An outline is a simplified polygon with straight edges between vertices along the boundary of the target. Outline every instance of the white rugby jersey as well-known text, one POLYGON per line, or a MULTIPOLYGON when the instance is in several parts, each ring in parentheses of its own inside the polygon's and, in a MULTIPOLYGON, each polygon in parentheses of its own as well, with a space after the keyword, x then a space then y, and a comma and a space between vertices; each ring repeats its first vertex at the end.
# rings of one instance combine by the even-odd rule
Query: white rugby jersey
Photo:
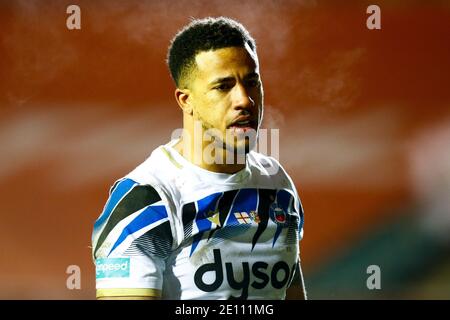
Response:
POLYGON ((286 291, 294 276, 299 254, 299 244, 303 231, 303 209, 293 182, 275 159, 252 151, 247 154, 246 168, 234 174, 228 174, 211 172, 194 165, 181 156, 173 147, 178 140, 159 147, 139 166, 111 187, 109 198, 102 213, 95 223, 92 239, 96 271, 97 296, 159 296, 165 299, 284 299, 286 291))

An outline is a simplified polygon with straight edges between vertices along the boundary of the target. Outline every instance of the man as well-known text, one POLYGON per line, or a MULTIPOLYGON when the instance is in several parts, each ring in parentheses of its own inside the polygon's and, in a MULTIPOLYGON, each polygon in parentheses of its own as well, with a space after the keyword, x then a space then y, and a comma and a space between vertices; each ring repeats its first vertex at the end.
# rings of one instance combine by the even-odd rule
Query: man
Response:
POLYGON ((293 182, 274 158, 252 151, 263 115, 263 91, 255 42, 246 29, 236 21, 221 17, 193 21, 176 35, 169 48, 168 65, 176 85, 175 98, 183 113, 183 131, 180 137, 155 149, 147 160, 113 185, 103 212, 95 223, 93 235, 93 254, 96 264, 97 297, 123 299, 264 299, 305 298, 299 255, 299 241, 302 236, 303 210, 293 182))

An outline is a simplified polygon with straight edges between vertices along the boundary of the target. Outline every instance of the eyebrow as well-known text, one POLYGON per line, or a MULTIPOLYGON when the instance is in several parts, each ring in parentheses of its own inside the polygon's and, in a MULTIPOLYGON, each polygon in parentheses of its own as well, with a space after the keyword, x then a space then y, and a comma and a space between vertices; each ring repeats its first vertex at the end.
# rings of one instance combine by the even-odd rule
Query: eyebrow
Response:
MULTIPOLYGON (((220 83, 229 82, 234 80, 234 77, 230 76, 226 77, 223 77, 214 79, 211 83, 210 81, 210 85, 212 85, 220 83)), ((248 74, 244 77, 244 80, 247 80, 251 78, 259 78, 259 74, 255 72, 252 72, 248 74)))
POLYGON ((229 82, 234 80, 234 77, 224 77, 220 78, 217 78, 213 80, 210 84, 211 85, 212 85, 225 82, 229 82))

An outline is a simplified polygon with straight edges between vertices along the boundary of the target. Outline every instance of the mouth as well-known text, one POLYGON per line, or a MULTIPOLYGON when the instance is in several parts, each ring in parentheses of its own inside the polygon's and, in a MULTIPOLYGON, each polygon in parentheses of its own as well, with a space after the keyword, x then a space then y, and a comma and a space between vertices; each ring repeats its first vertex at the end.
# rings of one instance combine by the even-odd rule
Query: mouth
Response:
POLYGON ((231 130, 241 131, 245 132, 249 130, 256 130, 257 128, 257 121, 252 119, 253 118, 245 117, 240 117, 235 120, 229 125, 228 124, 227 129, 233 129, 231 130))

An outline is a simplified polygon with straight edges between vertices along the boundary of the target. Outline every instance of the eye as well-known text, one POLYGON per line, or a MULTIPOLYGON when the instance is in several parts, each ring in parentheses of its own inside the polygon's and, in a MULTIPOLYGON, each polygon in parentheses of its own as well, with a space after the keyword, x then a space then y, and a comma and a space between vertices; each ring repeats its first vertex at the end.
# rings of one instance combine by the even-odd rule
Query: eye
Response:
POLYGON ((232 85, 227 83, 223 83, 213 88, 216 90, 221 91, 227 91, 232 88, 232 85))

